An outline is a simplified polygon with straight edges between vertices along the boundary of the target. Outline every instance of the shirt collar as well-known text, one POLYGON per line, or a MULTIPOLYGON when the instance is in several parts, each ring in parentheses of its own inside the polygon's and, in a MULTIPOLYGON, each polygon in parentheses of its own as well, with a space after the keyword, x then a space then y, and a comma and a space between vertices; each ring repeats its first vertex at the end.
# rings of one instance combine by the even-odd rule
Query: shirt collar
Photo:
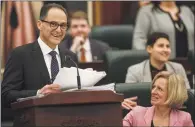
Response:
POLYGON ((150 65, 151 71, 165 71, 166 69, 165 63, 164 66, 161 70, 159 70, 153 66, 152 65, 150 61, 150 65))
POLYGON ((48 54, 52 51, 56 51, 59 56, 59 53, 58 44, 54 50, 49 47, 46 43, 42 41, 40 37, 38 38, 38 42, 42 51, 43 55, 47 55, 48 54))

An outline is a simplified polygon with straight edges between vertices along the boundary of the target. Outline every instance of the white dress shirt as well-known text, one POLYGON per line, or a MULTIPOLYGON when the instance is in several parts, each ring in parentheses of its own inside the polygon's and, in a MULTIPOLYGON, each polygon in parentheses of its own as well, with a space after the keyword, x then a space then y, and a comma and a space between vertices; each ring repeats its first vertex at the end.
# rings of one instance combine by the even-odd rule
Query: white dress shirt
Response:
POLYGON ((79 61, 80 61, 81 55, 80 49, 83 47, 85 49, 85 52, 86 62, 92 62, 93 61, 92 57, 91 48, 90 44, 89 39, 86 39, 85 43, 84 43, 81 48, 80 46, 77 51, 77 56, 79 61))
MULTIPOLYGON (((52 58, 50 54, 48 54, 52 51, 53 51, 53 49, 52 49, 47 45, 45 45, 47 44, 43 42, 39 36, 38 41, 38 42, 40 46, 41 50, 43 54, 44 59, 49 73, 50 78, 51 80, 51 62, 52 58)), ((56 57, 58 62, 59 68, 60 70, 61 66, 61 61, 59 53, 58 44, 54 50, 55 51, 57 52, 56 57)))

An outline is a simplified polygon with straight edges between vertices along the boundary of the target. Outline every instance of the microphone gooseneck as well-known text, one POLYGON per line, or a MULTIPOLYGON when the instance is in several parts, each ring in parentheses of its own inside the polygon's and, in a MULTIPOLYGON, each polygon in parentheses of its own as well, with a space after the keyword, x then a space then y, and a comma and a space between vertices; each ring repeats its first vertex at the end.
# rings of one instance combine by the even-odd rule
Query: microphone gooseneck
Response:
POLYGON ((77 69, 77 86, 80 91, 81 88, 81 84, 79 72, 77 63, 69 56, 65 56, 65 60, 69 60, 73 62, 77 69))

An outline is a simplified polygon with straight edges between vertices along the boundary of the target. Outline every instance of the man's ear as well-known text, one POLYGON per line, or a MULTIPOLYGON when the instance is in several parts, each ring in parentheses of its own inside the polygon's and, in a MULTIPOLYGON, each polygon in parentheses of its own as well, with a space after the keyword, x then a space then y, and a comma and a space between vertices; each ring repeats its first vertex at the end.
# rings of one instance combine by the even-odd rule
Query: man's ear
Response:
POLYGON ((40 31, 42 28, 42 23, 39 19, 37 22, 37 27, 40 31))
POLYGON ((147 45, 146 50, 150 55, 152 52, 153 47, 152 46, 148 46, 147 45))

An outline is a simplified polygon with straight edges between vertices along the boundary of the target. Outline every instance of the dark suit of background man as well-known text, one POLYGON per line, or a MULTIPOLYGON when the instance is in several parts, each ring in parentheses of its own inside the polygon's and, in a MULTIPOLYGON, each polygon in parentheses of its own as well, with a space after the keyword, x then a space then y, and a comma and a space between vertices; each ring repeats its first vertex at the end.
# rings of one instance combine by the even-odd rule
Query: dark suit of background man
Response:
POLYGON ((35 42, 15 48, 11 53, 6 64, 4 75, 2 83, 2 97, 3 103, 9 106, 13 102, 17 100, 15 99, 31 96, 38 94, 44 94, 56 93, 61 92, 59 84, 54 84, 52 83, 55 77, 58 72, 60 67, 64 67, 64 66, 68 67, 72 66, 72 62, 65 60, 65 56, 68 55, 72 57, 72 59, 76 60, 76 55, 70 51, 58 48, 58 44, 62 41, 66 33, 67 25, 67 14, 65 9, 61 5, 55 4, 48 4, 41 7, 40 18, 37 22, 37 26, 40 31, 40 36, 35 42), (51 50, 56 53, 53 57, 50 54, 51 50), (55 76, 54 74, 55 71, 55 76))
POLYGON ((91 28, 88 21, 87 15, 85 12, 79 11, 75 11, 77 12, 72 13, 70 20, 70 26, 69 33, 70 31, 70 36, 65 38, 65 39, 60 45, 60 47, 67 49, 69 49, 73 52, 77 54, 77 59, 78 57, 79 62, 90 62, 98 60, 102 60, 104 58, 102 58, 105 52, 111 48, 104 42, 103 42, 89 38, 89 33, 91 32, 91 28))

